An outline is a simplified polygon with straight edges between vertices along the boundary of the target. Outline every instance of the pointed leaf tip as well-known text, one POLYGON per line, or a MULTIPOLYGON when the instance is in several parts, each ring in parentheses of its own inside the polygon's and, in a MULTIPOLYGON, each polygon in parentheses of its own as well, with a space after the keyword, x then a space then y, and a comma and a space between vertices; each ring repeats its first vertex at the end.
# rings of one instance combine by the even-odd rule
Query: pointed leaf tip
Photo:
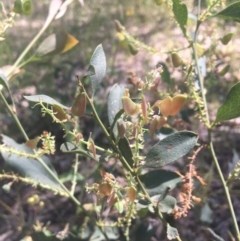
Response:
POLYGON ((100 84, 106 73, 106 57, 103 49, 102 44, 101 44, 97 46, 92 56, 90 61, 90 65, 92 65, 95 71, 95 74, 90 76, 92 87, 93 95, 94 95, 100 84))
POLYGON ((240 116, 240 94, 239 96, 240 90, 240 82, 239 82, 232 87, 227 95, 226 99, 222 106, 218 109, 216 118, 215 123, 219 122, 236 118, 240 116))

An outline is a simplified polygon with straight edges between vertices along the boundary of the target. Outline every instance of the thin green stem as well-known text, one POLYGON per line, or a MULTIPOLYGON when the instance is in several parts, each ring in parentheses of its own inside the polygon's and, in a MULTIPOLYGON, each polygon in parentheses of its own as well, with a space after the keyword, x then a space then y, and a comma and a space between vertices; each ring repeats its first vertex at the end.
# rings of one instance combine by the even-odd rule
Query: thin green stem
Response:
POLYGON ((17 68, 18 67, 20 63, 28 53, 33 46, 38 40, 45 31, 49 26, 54 19, 57 14, 63 3, 58 6, 58 9, 53 10, 57 12, 51 16, 48 16, 47 20, 46 20, 44 25, 43 26, 37 34, 27 46, 15 62, 12 66, 12 68, 8 71, 7 76, 8 77, 14 72, 15 68, 17 68))
MULTIPOLYGON (((80 203, 69 191, 61 182, 57 177, 52 171, 41 158, 36 158, 41 164, 45 169, 55 180, 63 189, 76 204, 80 206, 80 203)), ((11 115, 14 119, 16 123, 24 137, 27 142, 29 139, 19 120, 17 116, 10 107, 2 93, 3 92, 0 92, 0 96, 4 103, 11 115)), ((36 154, 36 152, 34 149, 34 153, 36 154)))
POLYGON ((0 96, 8 110, 11 115, 15 121, 22 134, 23 135, 25 140, 28 141, 29 139, 19 120, 17 116, 7 102, 1 91, 0 92, 0 96))
POLYGON ((85 90, 84 88, 84 91, 86 95, 88 102, 90 105, 93 112, 93 114, 98 123, 101 127, 104 133, 107 138, 113 149, 119 156, 120 161, 126 166, 129 172, 133 174, 133 170, 129 165, 128 163, 122 155, 116 146, 110 135, 103 124, 99 117, 93 104, 91 100, 85 90))
POLYGON ((230 211, 232 218, 233 223, 237 238, 238 241, 240 241, 240 234, 238 225, 235 212, 233 206, 231 199, 230 193, 226 182, 225 180, 216 156, 215 152, 211 138, 211 132, 210 128, 208 132, 209 140, 209 145, 212 156, 218 173, 223 186, 223 187, 230 211))
MULTIPOLYGON (((198 77, 200 82, 200 87, 202 95, 203 102, 204 108, 206 112, 206 123, 205 123, 208 130, 208 139, 210 151, 214 161, 214 163, 217 169, 218 174, 222 183, 225 195, 227 199, 228 204, 232 218, 233 223, 236 234, 238 241, 240 241, 240 236, 238 224, 237 222, 235 213, 231 199, 229 191, 227 184, 225 180, 216 156, 212 141, 211 135, 211 131, 212 125, 210 125, 210 120, 208 112, 207 102, 204 89, 204 80, 201 74, 200 69, 198 63, 198 58, 196 49, 196 45, 197 33, 201 22, 198 19, 194 38, 193 48, 194 56, 196 64, 198 77)), ((200 14, 201 0, 199 0, 198 9, 198 17, 199 19, 200 14)))

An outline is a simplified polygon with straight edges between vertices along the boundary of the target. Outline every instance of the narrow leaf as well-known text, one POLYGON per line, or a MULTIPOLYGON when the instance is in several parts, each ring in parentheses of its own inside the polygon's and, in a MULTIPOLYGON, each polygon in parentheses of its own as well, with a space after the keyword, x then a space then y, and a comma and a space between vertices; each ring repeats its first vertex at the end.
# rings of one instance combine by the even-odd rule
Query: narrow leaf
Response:
POLYGON ((77 153, 81 155, 95 160, 98 161, 98 158, 96 158, 90 153, 81 148, 76 146, 73 144, 69 142, 65 142, 67 143, 63 143, 60 147, 60 150, 64 153, 77 153))
POLYGON ((123 156, 126 160, 130 166, 131 167, 133 167, 133 164, 134 162, 132 158, 133 158, 133 155, 130 147, 129 144, 128 140, 124 137, 124 138, 119 139, 118 145, 119 149, 121 152, 123 156))
POLYGON ((68 107, 63 105, 52 98, 46 95, 34 95, 30 96, 22 96, 26 99, 33 102, 40 102, 52 105, 57 105, 63 108, 64 109, 68 109, 68 107))
MULTIPOLYGON (((36 159, 29 157, 21 156, 18 154, 14 154, 14 150, 20 153, 32 155, 34 155, 34 154, 33 150, 29 148, 26 144, 19 144, 9 137, 4 135, 1 135, 3 144, 3 148, 1 153, 6 163, 15 171, 19 173, 23 176, 26 176, 34 180, 43 184, 48 185, 59 190, 62 188, 60 186, 56 181, 45 169, 36 159), (11 148, 12 152, 4 150, 4 147, 11 148)), ((42 156, 43 161, 45 162, 54 173, 57 176, 56 172, 52 166, 49 159, 45 156, 42 156)))
POLYGON ((49 10, 47 18, 44 24, 44 27, 48 25, 55 17, 59 11, 62 5, 62 0, 51 0, 49 7, 49 10))
POLYGON ((236 1, 238 2, 235 2, 226 7, 226 8, 218 13, 213 15, 212 17, 219 17, 224 19, 233 21, 240 22, 240 1, 236 1))
POLYGON ((95 70, 95 74, 90 76, 92 87, 93 95, 94 95, 100 84, 105 75, 106 71, 106 59, 104 51, 102 46, 101 44, 97 46, 91 58, 90 63, 94 68, 95 70))
POLYGON ((186 36, 186 27, 188 16, 188 12, 187 7, 186 5, 181 3, 181 0, 173 0, 173 11, 175 18, 181 29, 184 35, 186 36))
POLYGON ((216 118, 215 123, 227 120, 233 119, 240 116, 240 82, 239 82, 232 87, 227 95, 225 102, 223 104, 218 110, 216 118))
MULTIPOLYGON (((123 86, 116 84, 112 87, 112 88, 108 96, 107 107, 108 105, 108 119, 111 126, 111 131, 112 129, 115 136, 115 138, 118 134, 116 123, 116 122, 118 118, 116 116, 119 112, 122 108, 122 97, 124 94, 125 89, 124 88, 123 86), (115 118, 116 117, 116 120, 115 118)), ((121 115, 120 113, 119 115, 121 115)))
POLYGON ((196 145, 198 138, 197 134, 187 131, 181 131, 172 134, 160 141, 150 149, 150 150, 147 154, 145 159, 146 163, 145 166, 148 167, 155 168, 159 168, 164 166, 184 156, 185 155, 196 145))
POLYGON ((0 90, 2 90, 1 84, 4 88, 6 88, 9 93, 10 93, 10 91, 7 79, 2 70, 0 68, 0 90))

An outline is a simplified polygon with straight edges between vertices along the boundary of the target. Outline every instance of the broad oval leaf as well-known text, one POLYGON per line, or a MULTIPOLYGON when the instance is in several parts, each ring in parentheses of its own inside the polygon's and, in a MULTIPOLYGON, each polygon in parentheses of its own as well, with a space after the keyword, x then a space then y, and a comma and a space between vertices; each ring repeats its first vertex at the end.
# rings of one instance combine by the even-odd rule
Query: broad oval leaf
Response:
MULTIPOLYGON (((30 178, 42 184, 48 185, 53 188, 60 190, 63 190, 60 186, 56 181, 35 158, 28 158, 24 156, 20 156, 19 154, 14 153, 14 150, 18 152, 19 153, 24 153, 32 155, 34 155, 34 154, 33 150, 29 148, 26 144, 19 144, 9 137, 1 134, 3 146, 1 153, 6 163, 15 171, 16 171, 22 175, 30 178), (8 151, 3 147, 11 148, 12 151, 8 151)), ((42 159, 54 173, 57 176, 56 172, 52 166, 48 157, 42 155, 42 159)))
POLYGON ((125 91, 124 87, 118 84, 115 84, 112 88, 108 96, 107 107, 108 105, 108 118, 109 122, 112 127, 110 128, 112 129, 115 136, 115 138, 118 134, 116 123, 117 119, 120 118, 120 117, 123 112, 124 111, 120 112, 120 111, 122 108, 122 96, 123 96, 125 91), (119 112, 119 116, 115 116, 118 114, 119 112), (117 118, 115 120, 115 117, 119 117, 117 118))
POLYGON ((227 95, 226 99, 222 106, 218 109, 216 118, 215 123, 227 120, 233 119, 240 116, 240 82, 239 82, 232 87, 227 95))
POLYGON ((45 103, 51 105, 57 105, 63 108, 64 109, 68 109, 68 107, 63 105, 52 98, 46 95, 33 95, 31 96, 22 96, 26 99, 33 102, 40 102, 45 103))
POLYGON ((53 55, 66 52, 67 51, 74 47, 78 42, 78 40, 74 37, 73 36, 62 31, 62 32, 52 34, 43 40, 36 51, 36 56, 39 57, 43 57, 49 55, 53 55))
POLYGON ((184 35, 186 36, 186 26, 188 17, 188 13, 187 6, 184 4, 179 0, 173 0, 173 11, 175 18, 181 29, 184 35))
POLYGON ((158 205, 158 208, 160 212, 165 213, 171 214, 172 213, 174 208, 176 204, 176 199, 173 197, 169 195, 167 195, 164 199, 159 201, 159 200, 161 197, 161 195, 154 195, 156 196, 152 196, 151 199, 153 202, 154 203, 158 205))
POLYGON ((128 140, 124 137, 125 138, 120 138, 118 144, 119 150, 121 151, 122 155, 128 163, 131 166, 129 167, 133 167, 134 162, 133 159, 133 155, 130 147, 129 144, 128 140))
POLYGON ((150 171, 144 174, 139 176, 140 180, 143 184, 145 188, 151 197, 152 196, 158 194, 162 194, 166 192, 166 190, 170 191, 171 190, 176 187, 176 186, 181 180, 180 176, 174 172, 166 170, 152 170, 154 171, 150 171))
POLYGON ((90 76, 91 81, 92 85, 92 95, 94 95, 100 84, 105 75, 106 71, 106 57, 102 46, 101 44, 97 46, 92 56, 90 61, 90 65, 93 66, 94 70, 95 70, 95 74, 90 76))
POLYGON ((195 133, 187 131, 181 131, 172 134, 155 144, 146 155, 145 164, 146 167, 156 168, 160 168, 182 157, 188 153, 196 144, 198 139, 198 135, 195 133))
POLYGON ((238 1, 236 2, 231 4, 221 11, 216 14, 210 17, 219 17, 224 19, 233 21, 240 22, 240 1, 238 1))

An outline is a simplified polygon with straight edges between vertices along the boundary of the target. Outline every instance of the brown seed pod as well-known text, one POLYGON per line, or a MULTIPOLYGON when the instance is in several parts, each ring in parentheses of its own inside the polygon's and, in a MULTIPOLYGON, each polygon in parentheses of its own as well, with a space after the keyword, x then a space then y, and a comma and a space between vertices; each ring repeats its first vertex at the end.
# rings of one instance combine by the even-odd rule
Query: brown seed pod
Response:
POLYGON ((82 93, 77 96, 71 109, 71 112, 73 115, 81 117, 82 116, 85 114, 87 101, 86 98, 86 94, 84 93, 82 93))

